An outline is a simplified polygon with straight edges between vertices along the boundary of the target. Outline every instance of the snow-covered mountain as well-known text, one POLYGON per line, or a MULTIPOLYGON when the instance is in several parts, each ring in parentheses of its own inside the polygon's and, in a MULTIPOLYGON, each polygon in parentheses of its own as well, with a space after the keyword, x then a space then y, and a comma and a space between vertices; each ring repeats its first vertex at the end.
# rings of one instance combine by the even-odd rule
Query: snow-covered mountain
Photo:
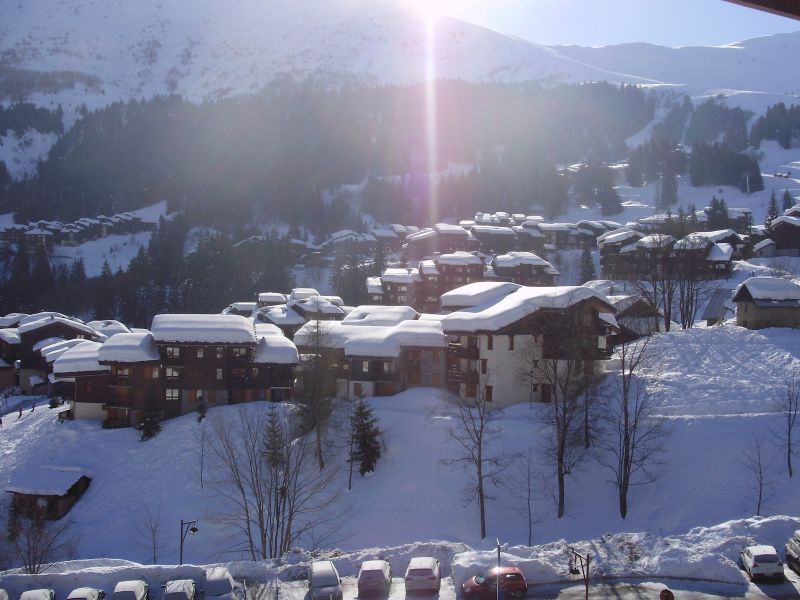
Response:
POLYGON ((601 79, 648 84, 688 85, 687 92, 698 94, 724 90, 743 90, 776 96, 800 93, 800 75, 785 63, 800 52, 800 32, 756 39, 728 46, 673 49, 645 44, 632 44, 602 48, 546 47, 449 17, 437 17, 431 21, 401 0, 139 0, 29 0, 4 3, 0 17, 0 66, 49 72, 76 72, 89 76, 90 86, 81 85, 49 95, 35 94, 32 99, 44 104, 57 99, 67 105, 84 101, 91 107, 119 100, 175 91, 193 99, 210 99, 258 90, 274 77, 287 74, 297 77, 313 76, 335 82, 351 79, 392 83, 416 82, 432 76, 480 81, 554 80, 570 82, 601 79), (425 68, 432 55, 434 69, 425 68))

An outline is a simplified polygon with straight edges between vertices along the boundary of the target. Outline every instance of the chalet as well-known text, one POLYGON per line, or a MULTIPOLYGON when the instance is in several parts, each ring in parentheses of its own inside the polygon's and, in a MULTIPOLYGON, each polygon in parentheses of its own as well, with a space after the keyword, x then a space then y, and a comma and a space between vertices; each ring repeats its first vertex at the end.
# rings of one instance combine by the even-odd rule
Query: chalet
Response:
POLYGON ((782 216, 773 220, 771 225, 772 229, 772 238, 775 242, 776 246, 776 252, 780 254, 787 254, 796 255, 800 254, 800 217, 786 216, 782 216))
POLYGON ((800 218, 800 203, 798 203, 784 211, 782 216, 793 217, 800 218))
POLYGON ((281 305, 267 306, 259 309, 253 316, 255 323, 271 324, 277 326, 283 333, 286 337, 291 338, 294 334, 307 320, 290 306, 286 304, 281 305))
POLYGON ((608 279, 621 279, 623 274, 628 272, 627 255, 633 244, 644 237, 643 233, 627 228, 619 228, 600 235, 597 239, 597 244, 600 250, 600 263, 603 276, 608 279))
POLYGON ((553 380, 547 376, 545 366, 551 364, 555 370, 562 371, 568 363, 582 378, 600 372, 604 360, 610 357, 611 348, 606 339, 618 331, 614 316, 615 310, 603 295, 587 287, 526 287, 509 284, 483 282, 453 290, 443 304, 455 303, 465 307, 441 317, 442 330, 450 340, 447 353, 447 389, 468 399, 483 394, 486 401, 504 405, 528 401, 550 401, 556 392, 553 380), (530 375, 519 377, 521 371, 530 375))
POLYGON ((412 299, 411 292, 412 285, 416 282, 420 281, 420 277, 418 268, 387 268, 384 272, 381 277, 383 296, 383 304, 392 305, 406 305, 410 303, 412 299))
POLYGON ((556 249, 565 249, 577 246, 577 228, 574 224, 568 223, 539 223, 538 228, 545 238, 544 243, 551 246, 556 249))
POLYGON ((374 304, 383 304, 384 295, 381 277, 366 277, 367 293, 370 301, 374 304))
POLYGON ((2 328, 0 331, 0 390, 18 385, 17 376, 17 371, 15 367, 15 362, 18 358, 20 340, 17 328, 2 328))
POLYGON ((758 258, 767 258, 775 256, 776 246, 774 240, 767 238, 753 245, 752 250, 753 257, 758 258))
POLYGON ((609 338, 609 342, 612 346, 631 341, 664 330, 663 313, 646 298, 632 295, 607 295, 607 301, 617 310, 616 317, 619 328, 615 334, 609 338))
POLYGON ((419 260, 432 257, 436 254, 451 253, 458 251, 478 250, 480 243, 469 231, 460 226, 441 223, 437 223, 433 228, 426 229, 407 235, 404 247, 406 255, 410 260, 419 260))
POLYGON ((534 223, 530 221, 526 221, 521 225, 511 227, 517 237, 517 248, 521 251, 527 251, 535 253, 544 253, 545 236, 537 226, 527 226, 527 223, 534 223))
POLYGON ((9 526, 13 531, 15 516, 34 517, 40 516, 47 520, 57 520, 64 517, 89 487, 93 474, 80 467, 35 465, 24 468, 15 469, 6 489, 12 496, 11 508, 12 516, 9 526))
POLYGON ((316 344, 322 340, 326 350, 332 353, 332 361, 337 367, 336 387, 338 396, 354 398, 366 395, 373 396, 392 395, 409 388, 421 385, 439 387, 444 383, 447 341, 439 322, 430 320, 406 320, 405 317, 417 314, 411 307, 381 307, 355 307, 354 312, 360 317, 347 321, 320 324, 312 321, 298 331, 294 339, 301 352, 317 352, 316 344), (323 327, 323 334, 319 336, 318 327, 323 327))
POLYGON ((402 239, 394 230, 389 228, 385 229, 381 228, 382 229, 374 229, 370 232, 375 239, 377 247, 380 247, 389 252, 396 252, 400 250, 402 246, 402 239))
POLYGON ((32 388, 46 380, 47 372, 39 351, 43 346, 56 341, 72 339, 81 339, 101 341, 106 337, 79 320, 72 319, 58 313, 39 313, 24 318, 18 328, 18 332, 20 339, 18 358, 20 362, 20 385, 24 393, 31 393, 32 388))
POLYGON ((513 282, 521 285, 534 286, 553 286, 555 278, 560 273, 549 262, 530 252, 510 252, 505 254, 494 257, 491 262, 492 269, 499 280, 513 282))
POLYGON ((32 252, 39 248, 50 250, 53 245, 54 234, 49 230, 41 228, 34 228, 25 232, 26 242, 28 250, 32 252))
POLYGON ((736 304, 737 325, 750 329, 759 329, 773 327, 800 328, 800 286, 787 279, 764 277, 751 277, 739 285, 734 292, 733 300, 736 304))
POLYGON ((111 367, 100 364, 98 353, 101 343, 85 340, 80 343, 66 350, 57 357, 53 364, 53 376, 62 381, 74 384, 72 404, 72 414, 74 419, 86 419, 103 421, 106 417, 105 407, 111 367))
POLYGON ((161 360, 159 349, 151 333, 147 332, 116 334, 98 348, 98 363, 110 369, 107 387, 102 408, 105 412, 104 423, 106 427, 124 427, 140 425, 149 414, 160 414, 164 400, 161 360))
POLYGON ((470 230, 471 234, 479 241, 481 251, 488 254, 493 254, 504 253, 519 249, 518 247, 519 239, 516 232, 509 226, 487 225, 474 225, 470 230))

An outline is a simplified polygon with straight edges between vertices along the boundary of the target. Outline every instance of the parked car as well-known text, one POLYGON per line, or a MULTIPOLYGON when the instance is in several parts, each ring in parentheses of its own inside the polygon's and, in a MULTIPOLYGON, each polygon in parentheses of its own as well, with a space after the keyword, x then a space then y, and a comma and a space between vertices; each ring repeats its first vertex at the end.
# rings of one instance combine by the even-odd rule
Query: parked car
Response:
POLYGON ((227 568, 223 567, 213 567, 206 570, 205 575, 204 595, 206 600, 233 600, 235 583, 227 568))
POLYGON ((149 588, 148 583, 142 580, 119 581, 115 586, 112 595, 111 600, 149 600, 149 588))
POLYGON ((0 600, 9 600, 9 596, 6 590, 1 588, 0 589, 0 600))
POLYGON ((751 580, 758 578, 774 578, 782 580, 784 576, 783 562, 780 559, 774 547, 766 545, 755 545, 743 549, 740 554, 742 566, 749 576, 751 580))
POLYGON ((405 588, 406 592, 431 592, 435 593, 439 591, 441 583, 440 565, 438 560, 432 557, 413 557, 410 562, 405 574, 405 588))
POLYGON ((310 564, 308 575, 309 593, 312 600, 342 600, 343 591, 342 593, 341 580, 337 571, 332 561, 327 560, 323 561, 315 561, 310 564))
POLYGON ((365 596, 371 594, 379 594, 388 595, 391 587, 392 572, 389 563, 384 560, 371 560, 362 562, 359 572, 357 584, 359 597, 365 596))
POLYGON ((785 550, 786 563, 789 568, 800 574, 800 530, 796 530, 786 545, 785 550))
POLYGON ((491 569, 481 574, 473 576, 463 583, 461 589, 462 596, 465 600, 478 599, 490 600, 496 598, 498 581, 498 576, 501 590, 505 598, 522 598, 527 592, 527 583, 522 572, 519 568, 510 566, 491 569))
POLYGON ((19 600, 55 600, 55 592, 51 589, 42 588, 42 589, 27 590, 20 595, 19 600))
POLYGON ((189 579, 167 581, 164 587, 164 591, 163 600, 194 600, 196 593, 196 585, 194 581, 189 579))
POLYGON ((86 587, 75 588, 68 596, 66 600, 104 600, 105 596, 105 591, 96 588, 86 587))

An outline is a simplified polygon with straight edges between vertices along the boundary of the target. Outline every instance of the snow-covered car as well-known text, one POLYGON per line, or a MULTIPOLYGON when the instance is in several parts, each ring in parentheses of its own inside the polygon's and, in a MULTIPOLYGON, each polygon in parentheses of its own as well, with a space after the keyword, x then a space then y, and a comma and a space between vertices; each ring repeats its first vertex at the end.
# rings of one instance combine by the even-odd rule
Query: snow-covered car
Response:
POLYGON ((128 580, 118 582, 115 586, 112 595, 111 600, 148 600, 149 596, 149 588, 147 582, 143 580, 128 580))
POLYGON ((42 588, 38 589, 29 590, 25 591, 20 594, 19 600, 55 600, 55 592, 51 589, 42 588))
POLYGON ((308 575, 309 593, 312 600, 342 600, 343 595, 340 577, 333 563, 328 560, 323 561, 315 561, 310 564, 308 575))
POLYGON ((206 570, 205 575, 205 584, 203 589, 204 595, 206 600, 233 600, 234 595, 235 583, 227 568, 223 567, 211 567, 206 570))
POLYGON ((0 589, 0 600, 9 600, 9 596, 6 590, 1 588, 0 589))
POLYGON ((751 580, 758 578, 773 578, 782 580, 784 577, 784 572, 783 563, 780 559, 774 547, 766 545, 754 545, 743 549, 740 554, 742 566, 749 576, 751 580))
POLYGON ((388 595, 390 590, 392 574, 391 568, 388 562, 384 560, 372 560, 362 562, 358 576, 357 584, 359 597, 371 594, 381 594, 388 595))
POLYGON ((522 598, 527 592, 527 583, 520 569, 516 567, 501 567, 491 569, 484 573, 472 577, 465 581, 461 588, 462 597, 466 600, 476 599, 489 600, 495 598, 497 593, 498 577, 502 593, 505 598, 522 598))
POLYGON ((100 589, 88 587, 80 587, 75 589, 68 595, 67 600, 104 600, 105 596, 105 592, 100 589))
POLYGON ((796 530, 785 546, 785 551, 786 563, 788 567, 798 573, 800 573, 800 530, 796 530))
POLYGON ((194 581, 189 579, 167 581, 164 587, 164 591, 163 600, 194 600, 196 593, 196 585, 194 581))
POLYGON ((441 582, 440 565, 438 560, 432 557, 413 557, 409 563, 404 579, 406 592, 430 592, 434 593, 439 591, 441 582))

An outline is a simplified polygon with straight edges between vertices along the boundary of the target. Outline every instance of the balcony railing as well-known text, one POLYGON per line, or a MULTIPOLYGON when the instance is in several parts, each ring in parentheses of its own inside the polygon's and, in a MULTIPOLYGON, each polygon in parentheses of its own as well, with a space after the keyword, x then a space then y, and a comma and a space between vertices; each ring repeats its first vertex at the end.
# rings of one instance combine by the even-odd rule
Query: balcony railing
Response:
POLYGON ((448 344, 448 354, 456 358, 473 359, 479 359, 479 351, 478 347, 465 347, 460 344, 448 344))
POLYGON ((473 371, 448 370, 446 376, 448 383, 478 383, 479 377, 478 372, 473 371))

